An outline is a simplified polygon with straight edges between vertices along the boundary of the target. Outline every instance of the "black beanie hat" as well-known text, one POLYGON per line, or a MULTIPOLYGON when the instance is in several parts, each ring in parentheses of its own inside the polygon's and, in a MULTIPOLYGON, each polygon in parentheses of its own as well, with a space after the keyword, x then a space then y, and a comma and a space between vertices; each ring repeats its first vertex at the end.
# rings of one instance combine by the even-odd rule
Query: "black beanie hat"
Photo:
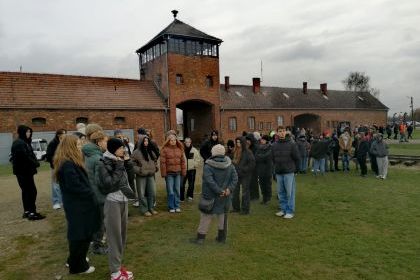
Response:
POLYGON ((118 138, 110 138, 107 142, 107 149, 110 153, 115 154, 115 153, 119 148, 124 146, 122 141, 118 138))
POLYGON ((145 128, 141 127, 142 128, 139 128, 137 132, 138 132, 138 134, 142 135, 146 135, 147 133, 145 128))

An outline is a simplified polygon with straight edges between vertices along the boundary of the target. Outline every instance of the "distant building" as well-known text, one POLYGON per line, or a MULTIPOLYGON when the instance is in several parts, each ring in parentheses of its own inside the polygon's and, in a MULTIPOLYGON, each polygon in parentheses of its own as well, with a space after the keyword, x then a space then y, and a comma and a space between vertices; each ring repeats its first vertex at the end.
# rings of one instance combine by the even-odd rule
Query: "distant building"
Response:
POLYGON ((385 126, 388 108, 368 92, 337 91, 328 89, 326 84, 321 84, 319 89, 308 89, 308 85, 304 81, 301 88, 287 88, 263 86, 259 78, 252 78, 252 85, 231 85, 227 75, 224 79, 224 84, 220 84, 219 61, 219 53, 222 40, 204 33, 177 19, 174 12, 174 20, 163 30, 145 45, 137 50, 140 68, 140 80, 66 75, 11 72, 0 72, 0 133, 13 133, 19 124, 26 124, 33 127, 34 131, 54 131, 61 127, 73 131, 77 122, 95 122, 110 130, 117 128, 131 130, 134 136, 138 127, 143 126, 153 128, 154 136, 159 143, 163 143, 165 131, 172 129, 182 129, 183 137, 190 136, 196 143, 213 129, 218 129, 223 140, 232 139, 243 131, 258 131, 266 132, 280 125, 313 128, 316 132, 335 128, 340 121, 349 121, 351 125, 371 123, 385 126), (177 125, 176 107, 183 111, 183 125, 177 125))

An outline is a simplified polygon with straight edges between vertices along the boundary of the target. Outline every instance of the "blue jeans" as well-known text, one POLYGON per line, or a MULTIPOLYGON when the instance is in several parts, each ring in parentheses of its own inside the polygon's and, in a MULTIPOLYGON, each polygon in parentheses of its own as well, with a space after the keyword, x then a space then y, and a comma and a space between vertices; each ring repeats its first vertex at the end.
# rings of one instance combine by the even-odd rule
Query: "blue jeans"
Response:
POLYGON ((342 157, 343 171, 349 170, 349 162, 350 158, 349 154, 343 154, 342 157))
POLYGON ((304 172, 307 170, 308 164, 308 157, 306 156, 307 157, 302 157, 301 156, 300 161, 299 165, 300 165, 299 171, 304 172))
POLYGON ((179 174, 175 175, 167 175, 165 179, 166 183, 167 197, 168 208, 169 210, 176 209, 180 208, 180 186, 181 176, 182 175, 179 174))
POLYGON ((56 182, 53 173, 54 175, 54 169, 52 169, 51 172, 51 178, 52 196, 52 201, 53 205, 56 204, 62 204, 62 197, 60 187, 58 183, 56 182))
POLYGON ((276 174, 277 182, 277 189, 279 201, 279 208, 286 214, 294 214, 295 210, 295 193, 296 185, 294 173, 290 173, 286 174, 276 174))
POLYGON ((319 173, 324 174, 325 172, 325 158, 321 158, 323 159, 314 159, 314 164, 313 168, 314 170, 314 174, 318 174, 319 173))

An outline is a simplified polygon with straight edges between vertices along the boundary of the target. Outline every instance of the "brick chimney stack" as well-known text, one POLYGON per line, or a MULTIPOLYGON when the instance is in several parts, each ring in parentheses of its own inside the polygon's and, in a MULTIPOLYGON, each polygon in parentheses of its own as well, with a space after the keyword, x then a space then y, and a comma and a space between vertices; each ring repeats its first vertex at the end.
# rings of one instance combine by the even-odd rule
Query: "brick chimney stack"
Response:
POLYGON ((256 94, 260 93, 260 78, 254 78, 252 79, 253 83, 253 92, 256 94))
POLYGON ((307 94, 307 82, 303 82, 303 94, 307 94))
POLYGON ((226 91, 229 91, 230 86, 229 77, 230 76, 225 76, 225 82, 224 86, 226 91))
POLYGON ((324 95, 328 95, 327 88, 327 83, 324 83, 320 84, 320 89, 322 94, 324 95))

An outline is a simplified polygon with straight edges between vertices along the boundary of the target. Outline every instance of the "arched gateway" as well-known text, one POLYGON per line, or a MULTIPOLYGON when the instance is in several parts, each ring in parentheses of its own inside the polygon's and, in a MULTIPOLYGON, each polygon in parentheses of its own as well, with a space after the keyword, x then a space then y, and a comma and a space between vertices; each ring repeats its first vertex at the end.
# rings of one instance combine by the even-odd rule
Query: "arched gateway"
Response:
POLYGON ((321 120, 320 116, 315 114, 305 113, 306 114, 301 114, 294 117, 294 126, 299 128, 312 129, 315 134, 320 134, 321 132, 321 120))

